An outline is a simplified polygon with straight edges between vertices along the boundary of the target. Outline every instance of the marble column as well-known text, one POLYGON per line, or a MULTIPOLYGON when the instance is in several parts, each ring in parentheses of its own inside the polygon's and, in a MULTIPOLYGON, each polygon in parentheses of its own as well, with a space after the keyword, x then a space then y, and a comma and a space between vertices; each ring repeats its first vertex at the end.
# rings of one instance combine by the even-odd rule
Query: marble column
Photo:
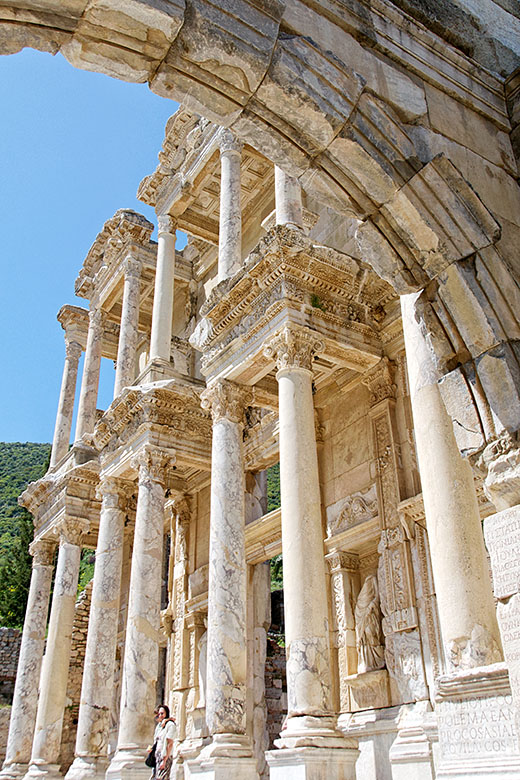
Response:
POLYGON ((43 539, 33 541, 29 549, 33 557, 31 581, 27 605, 19 657, 6 752, 6 756, 0 776, 4 778, 16 778, 24 776, 27 771, 31 755, 38 701, 35 692, 38 688, 44 648, 50 590, 54 562, 55 542, 43 539))
POLYGON ((451 418, 447 414, 437 382, 438 377, 424 324, 416 312, 416 303, 421 293, 401 296, 401 305, 415 437, 440 624, 448 670, 463 670, 498 662, 502 658, 498 628, 471 465, 460 454, 454 435, 451 418))
POLYGON ((171 350, 172 324, 174 296, 175 248, 176 236, 175 232, 176 222, 170 215, 160 215, 158 219, 158 244, 151 331, 150 360, 163 360, 169 363, 171 350))
POLYGON ((49 624, 48 628, 46 649, 41 671, 35 732, 29 770, 26 777, 36 778, 49 777, 61 777, 57 762, 60 752, 63 718, 65 706, 74 612, 77 593, 82 536, 87 527, 75 519, 67 518, 58 526, 59 538, 59 548, 49 624))
POLYGON ((84 433, 92 433, 95 427, 98 390, 102 352, 104 313, 101 309, 92 308, 89 313, 89 324, 83 371, 82 381, 79 399, 75 438, 76 443, 80 441, 84 433))
POLYGON ((124 277, 124 285, 119 339, 114 392, 114 398, 120 395, 124 387, 131 385, 135 378, 135 368, 138 330, 141 262, 130 256, 125 260, 124 277))
POLYGON ((50 464, 51 468, 57 464, 68 452, 69 447, 77 377, 78 365, 82 350, 81 345, 74 341, 69 341, 66 336, 66 354, 54 433, 50 464))
POLYGON ((133 466, 138 472, 138 495, 130 580, 125 650, 123 668, 119 734, 117 751, 107 771, 107 778, 148 778, 150 773, 144 763, 147 745, 151 743, 154 725, 153 712, 156 702, 156 682, 157 678, 160 636, 160 611, 164 522, 165 485, 167 469, 175 463, 174 453, 146 444, 133 461, 133 466))
POLYGON ((103 778, 106 770, 113 682, 118 626, 124 535, 126 498, 123 486, 119 480, 102 476, 97 493, 102 500, 89 621, 75 750, 75 759, 66 776, 68 780, 82 780, 86 778, 103 778))
POLYGON ((247 640, 247 576, 245 552, 245 484, 243 442, 244 411, 249 399, 247 391, 230 382, 218 381, 208 386, 201 396, 203 408, 211 409, 213 421, 210 526, 210 549, 208 602, 206 720, 212 740, 195 762, 189 762, 190 773, 202 777, 256 778, 256 761, 252 756, 252 744, 246 732, 247 640))
POLYGON ((358 753, 356 741, 345 739, 336 728, 336 717, 332 712, 328 611, 321 506, 312 386, 312 362, 315 353, 324 348, 316 332, 289 323, 265 345, 265 355, 276 360, 279 398, 280 478, 282 525, 282 549, 284 561, 284 590, 287 670, 288 712, 287 727, 275 744, 280 750, 267 753, 271 779, 278 780, 287 777, 310 780, 326 777, 330 780, 353 780, 358 753))
POLYGON ((241 206, 240 175, 241 153, 242 145, 230 130, 222 130, 220 145, 221 171, 219 241, 218 272, 218 282, 233 276, 242 266, 241 252, 242 237, 241 230, 241 206))
POLYGON ((303 231, 303 218, 302 205, 301 186, 298 179, 290 176, 277 166, 275 166, 275 194, 276 224, 298 229, 303 231))

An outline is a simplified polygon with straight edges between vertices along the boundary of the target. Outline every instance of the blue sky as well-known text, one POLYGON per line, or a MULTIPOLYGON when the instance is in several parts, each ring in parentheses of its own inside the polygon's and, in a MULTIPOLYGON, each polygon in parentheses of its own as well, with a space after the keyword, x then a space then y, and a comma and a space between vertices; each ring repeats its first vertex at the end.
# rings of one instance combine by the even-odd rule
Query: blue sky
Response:
MULTIPOLYGON (((63 331, 55 316, 64 303, 86 306, 87 302, 74 296, 74 280, 89 248, 104 222, 120 207, 134 208, 155 222, 154 211, 134 198, 140 180, 155 169, 166 122, 177 105, 152 94, 146 85, 127 84, 102 75, 73 69, 63 57, 27 50, 0 60, 0 203, 2 227, 0 257, 2 276, 2 305, 0 309, 0 364, 3 370, 0 385, 0 441, 52 441, 64 356, 63 331)), ((106 408, 110 402, 114 372, 112 363, 104 359, 98 408, 106 408)), ((77 389, 81 380, 81 362, 77 389)))

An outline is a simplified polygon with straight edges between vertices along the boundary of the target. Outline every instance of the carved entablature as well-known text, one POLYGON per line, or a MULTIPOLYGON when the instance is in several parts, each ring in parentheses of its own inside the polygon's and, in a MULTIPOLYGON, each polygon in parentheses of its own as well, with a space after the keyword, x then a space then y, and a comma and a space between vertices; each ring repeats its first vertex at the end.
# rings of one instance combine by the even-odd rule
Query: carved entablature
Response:
POLYGON ((368 488, 356 492, 337 502, 327 508, 327 536, 331 537, 348 529, 366 521, 378 515, 378 504, 377 489, 375 483, 368 488))
POLYGON ((374 406, 383 400, 396 399, 396 386, 394 382, 394 364, 385 355, 378 364, 368 371, 363 377, 363 384, 367 386, 370 392, 370 405, 374 406))
POLYGON ((188 386, 178 385, 170 388, 163 387, 129 390, 120 397, 119 401, 111 406, 96 425, 93 438, 96 448, 105 456, 127 442, 137 434, 148 430, 163 433, 167 438, 169 447, 177 449, 189 458, 189 453, 197 449, 197 457, 210 459, 212 427, 210 415, 201 408, 198 393, 188 386))
POLYGON ((130 209, 120 209, 104 225, 103 229, 98 235, 89 251, 75 283, 75 291, 78 296, 89 299, 93 297, 95 288, 99 286, 101 277, 105 275, 109 266, 113 265, 124 259, 131 249, 138 252, 140 248, 149 249, 151 236, 155 226, 142 215, 130 209))
MULTIPOLYGON (((372 315, 376 308, 384 306, 394 300, 395 294, 387 284, 377 279, 356 260, 335 250, 315 245, 303 233, 276 225, 259 243, 238 273, 217 285, 201 308, 202 318, 190 342, 203 353, 203 369, 209 374, 210 366, 227 351, 234 350, 239 343, 247 353, 248 345, 253 349, 258 339, 281 322, 292 320, 310 326, 324 342, 324 355, 335 363, 343 364, 364 372, 379 361, 381 346, 378 323, 372 315)), ((255 353, 256 360, 262 357, 255 353)))

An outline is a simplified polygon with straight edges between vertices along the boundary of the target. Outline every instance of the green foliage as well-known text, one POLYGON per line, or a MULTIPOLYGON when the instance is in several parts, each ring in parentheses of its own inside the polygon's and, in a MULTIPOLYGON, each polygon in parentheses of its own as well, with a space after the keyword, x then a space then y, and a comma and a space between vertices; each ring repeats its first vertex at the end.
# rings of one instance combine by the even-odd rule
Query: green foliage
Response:
POLYGON ((310 301, 311 305, 313 308, 317 308, 323 311, 326 311, 326 308, 320 298, 317 294, 312 294, 311 297, 310 301))
POLYGON ((94 570, 95 556, 93 551, 88 549, 83 549, 81 555, 79 575, 77 594, 81 593, 92 579, 94 575, 94 570))
POLYGON ((271 591, 283 590, 283 559, 281 554, 271 559, 270 563, 271 581, 271 591))
POLYGON ((269 512, 280 507, 280 464, 278 463, 267 469, 267 511, 269 512))
POLYGON ((29 482, 39 479, 47 471, 50 455, 50 445, 34 443, 0 443, 0 625, 9 627, 22 628, 31 574, 31 558, 28 551, 28 547, 33 537, 33 526, 32 517, 26 509, 18 505, 17 500, 29 482))

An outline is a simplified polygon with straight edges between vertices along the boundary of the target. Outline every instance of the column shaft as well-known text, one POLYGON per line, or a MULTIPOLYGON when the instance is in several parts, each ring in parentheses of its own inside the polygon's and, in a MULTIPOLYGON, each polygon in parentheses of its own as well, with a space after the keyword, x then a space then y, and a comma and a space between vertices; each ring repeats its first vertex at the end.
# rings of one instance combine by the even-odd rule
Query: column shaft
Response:
POLYGON ((25 618, 12 706, 6 755, 1 776, 8 778, 22 777, 26 772, 31 755, 38 701, 35 691, 38 689, 45 639, 55 543, 45 540, 39 540, 32 543, 30 549, 33 559, 31 581, 25 618))
POLYGON ((119 341, 114 392, 114 399, 122 392, 123 388, 132 384, 135 377, 135 367, 138 331, 140 282, 141 263, 130 256, 126 261, 119 341))
POLYGON ((451 418, 447 414, 437 383, 437 374, 425 336, 415 312, 416 293, 401 297, 401 304, 415 436, 441 631, 448 665, 452 668, 461 669, 494 663, 501 659, 499 634, 484 544, 476 492, 470 464, 461 457, 454 435, 451 418))
POLYGON ((153 733, 153 712, 155 704, 159 641, 161 584, 164 524, 165 476, 167 466, 175 462, 172 455, 147 445, 133 463, 139 471, 138 486, 138 497, 130 582, 125 651, 122 680, 122 691, 118 748, 113 764, 117 764, 124 752, 127 764, 134 760, 140 764, 153 733))
POLYGON ((276 224, 299 228, 303 230, 303 217, 302 206, 301 185, 297 179, 288 175, 279 167, 275 165, 275 194, 276 224))
POLYGON ((98 309, 92 309, 89 313, 89 325, 79 402, 75 436, 75 441, 80 441, 84 433, 92 433, 95 426, 98 390, 102 352, 103 326, 103 312, 98 309))
POLYGON ((220 150, 221 160, 220 219, 219 226, 218 282, 230 277, 241 268, 241 245, 242 241, 241 228, 241 202, 240 181, 241 145, 229 130, 223 130, 220 150))
POLYGON ((89 621, 75 751, 76 758, 67 775, 68 780, 79 780, 84 777, 103 776, 106 768, 115 657, 118 628, 125 518, 123 489, 115 479, 103 478, 97 490, 102 500, 89 621))
POLYGON ((54 466, 66 455, 69 447, 75 396, 75 392, 79 359, 83 348, 77 343, 66 339, 66 354, 54 433, 50 464, 50 468, 54 466))
POLYGON ((73 521, 67 520, 60 525, 60 541, 45 655, 43 659, 40 681, 40 688, 35 733, 28 777, 59 776, 57 764, 60 751, 63 717, 65 705, 72 632, 80 562, 82 529, 73 521))
POLYGON ((169 362, 171 350, 172 322, 174 297, 175 247, 175 221, 167 215, 158 217, 158 240, 157 259, 154 294, 151 333, 150 360, 161 359, 169 362))

